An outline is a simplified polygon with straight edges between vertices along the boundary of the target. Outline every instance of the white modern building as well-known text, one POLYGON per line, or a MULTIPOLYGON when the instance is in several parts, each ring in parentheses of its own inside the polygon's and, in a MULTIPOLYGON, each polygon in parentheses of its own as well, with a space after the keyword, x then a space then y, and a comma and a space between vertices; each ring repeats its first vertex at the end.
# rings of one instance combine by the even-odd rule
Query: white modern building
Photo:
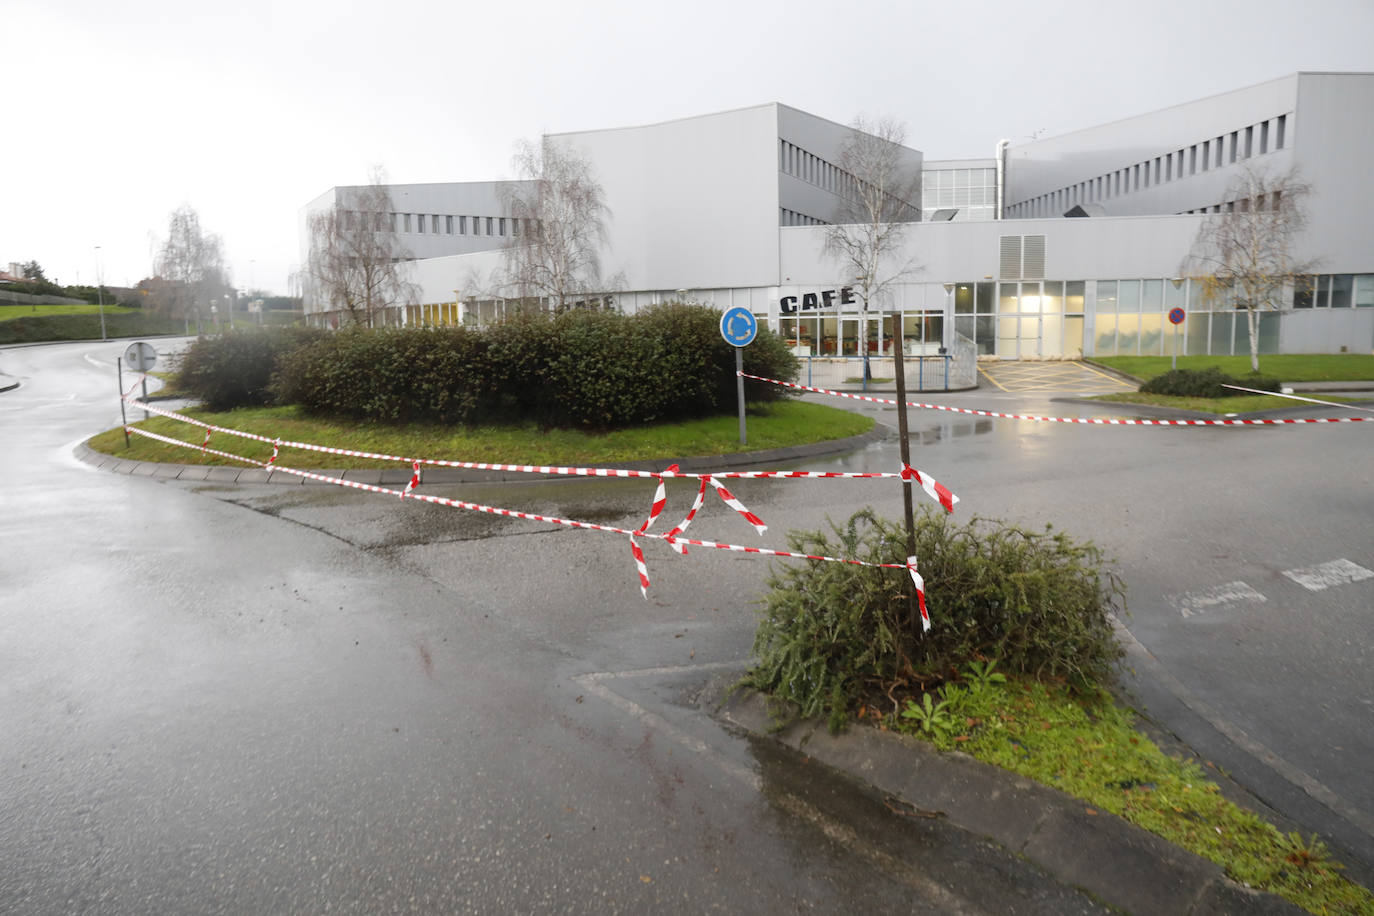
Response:
MULTIPOLYGON (((803 354, 817 357, 891 354, 898 340, 908 354, 960 353, 979 357, 1053 359, 1095 355, 1248 352, 1245 315, 1179 275, 1203 219, 1239 203, 1225 198, 1233 179, 1246 167, 1277 174, 1295 165, 1313 189, 1298 258, 1320 264, 1309 289, 1294 289, 1289 308, 1261 318, 1261 353, 1374 351, 1374 247, 1367 230, 1374 207, 1374 179, 1366 162, 1374 147, 1374 73, 1301 73, 1120 121, 1022 145, 996 144, 993 158, 929 161, 912 148, 907 165, 922 172, 920 200, 912 200, 907 249, 892 262, 910 266, 888 298, 865 313, 851 291, 855 283, 821 247, 847 177, 835 162, 850 128, 776 103, 649 125, 563 134, 554 138, 591 161, 611 212, 602 266, 620 277, 613 300, 624 311, 675 298, 750 309, 803 354), (1177 329, 1165 317, 1178 306, 1187 316, 1177 329)), ((395 310, 389 320, 402 324, 486 321, 502 314, 496 277, 505 244, 517 243, 521 227, 502 213, 500 182, 391 186, 397 227, 415 260, 408 265, 420 301, 395 310)), ((336 188, 309 204, 303 214, 344 202, 352 189, 336 188)), ((307 312, 325 322, 328 310, 307 298, 307 312)))

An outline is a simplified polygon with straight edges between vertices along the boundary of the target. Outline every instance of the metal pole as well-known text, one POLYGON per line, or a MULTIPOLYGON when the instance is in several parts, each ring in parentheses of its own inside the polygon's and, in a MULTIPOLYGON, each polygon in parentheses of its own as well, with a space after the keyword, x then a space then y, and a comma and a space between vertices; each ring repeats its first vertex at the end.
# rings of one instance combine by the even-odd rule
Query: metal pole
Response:
POLYGON ((736 370, 739 425, 739 440, 742 447, 747 443, 746 429, 744 388, 742 348, 735 346, 735 362, 736 370))
MULTIPOLYGON (((900 457, 904 469, 910 465, 910 448, 904 362, 904 354, 900 347, 894 354, 894 377, 897 394, 899 443, 900 457)), ((916 554, 915 543, 913 497, 910 480, 902 479, 904 519, 906 534, 906 556, 910 557, 916 554)), ((916 598, 908 577, 903 576, 903 590, 907 597, 909 625, 916 626, 916 598)), ((900 313, 894 313, 894 322, 900 321, 900 313)))
MULTIPOLYGON (((142 399, 145 405, 148 397, 147 386, 147 378, 146 371, 143 375, 141 382, 142 394, 142 399)), ((151 418, 149 413, 145 408, 144 413, 144 417, 145 421, 151 418)))
POLYGON ((122 357, 117 357, 118 375, 118 381, 122 422, 121 427, 123 429, 126 448, 130 445, 127 429, 127 415, 123 396, 122 377, 122 357))
POLYGON ((102 335, 102 340, 107 340, 105 317, 103 309, 103 286, 101 280, 101 274, 99 254, 100 246, 95 246, 97 263, 97 281, 98 301, 102 335))
POLYGON ((1173 349, 1171 364, 1171 369, 1177 369, 1177 358, 1179 342, 1179 324, 1174 324, 1175 332, 1175 345, 1173 349))

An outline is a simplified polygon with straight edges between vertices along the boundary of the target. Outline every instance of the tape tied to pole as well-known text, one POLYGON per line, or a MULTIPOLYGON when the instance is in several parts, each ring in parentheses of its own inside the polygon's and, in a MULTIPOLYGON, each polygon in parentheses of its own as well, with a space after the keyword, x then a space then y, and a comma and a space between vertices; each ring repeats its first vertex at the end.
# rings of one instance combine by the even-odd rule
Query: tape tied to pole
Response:
POLYGON ((403 499, 410 495, 413 490, 421 484, 421 463, 418 459, 413 462, 413 472, 411 477, 405 488, 401 494, 401 498, 403 499))
POLYGON ((925 599, 924 580, 918 571, 918 562, 916 556, 908 556, 907 561, 907 568, 915 586, 919 610, 921 617, 923 633, 930 630, 931 622, 925 599))
POLYGON ((960 499, 932 477, 922 474, 910 465, 904 465, 901 475, 904 481, 915 480, 929 496, 939 502, 947 512, 952 513, 954 504, 960 499))

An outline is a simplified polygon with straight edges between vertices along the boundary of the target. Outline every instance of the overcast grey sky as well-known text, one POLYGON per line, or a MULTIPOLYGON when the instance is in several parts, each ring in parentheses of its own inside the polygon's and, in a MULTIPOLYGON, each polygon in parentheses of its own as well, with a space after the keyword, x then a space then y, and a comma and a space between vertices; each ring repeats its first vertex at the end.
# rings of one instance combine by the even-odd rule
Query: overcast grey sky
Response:
POLYGON ((151 272, 152 253, 174 208, 187 202, 222 240, 235 284, 286 292, 288 272, 299 263, 297 220, 300 207, 333 185, 362 184, 376 164, 396 183, 509 178, 514 143, 543 133, 635 125, 776 100, 843 123, 862 112, 905 120, 910 144, 934 159, 991 156, 998 139, 1051 136, 1305 70, 1374 70, 1374 0, 1151 0, 1141 3, 1088 0, 920 2, 698 0, 692 3, 405 0, 239 0, 214 6, 190 0, 0 0, 7 130, 0 152, 0 264, 37 259, 59 283, 93 282, 99 261, 106 284, 130 285, 151 272))

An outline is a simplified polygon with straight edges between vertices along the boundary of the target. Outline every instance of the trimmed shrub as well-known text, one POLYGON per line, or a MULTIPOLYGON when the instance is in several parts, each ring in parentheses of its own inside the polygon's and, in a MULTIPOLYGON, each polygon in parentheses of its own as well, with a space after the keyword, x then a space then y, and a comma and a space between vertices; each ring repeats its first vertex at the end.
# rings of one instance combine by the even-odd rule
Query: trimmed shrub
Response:
POLYGON ((1222 398, 1246 394, 1223 386, 1233 384, 1259 390, 1277 392, 1282 387, 1279 380, 1262 376, 1249 375, 1239 380, 1224 373, 1217 367, 1209 367, 1201 370, 1185 369, 1174 369, 1148 380, 1139 389, 1141 393, 1186 397, 1222 398))
MULTIPOLYGON (((796 705, 801 716, 826 716, 833 730, 842 727, 858 701, 938 684, 977 659, 996 659, 1000 670, 1039 677, 1061 677, 1083 686, 1108 683, 1121 653, 1109 615, 1124 608, 1124 589, 1116 575, 1104 569, 1101 550, 1048 528, 1041 533, 978 517, 959 525, 945 514, 927 510, 916 515, 916 546, 933 626, 924 635, 905 598, 911 583, 905 569, 877 569, 827 561, 774 568, 752 649, 759 661, 746 678, 751 686, 796 705)), ((790 533, 789 542, 795 552, 853 558, 872 563, 905 563, 905 533, 901 524, 882 520, 870 508, 854 514, 843 527, 831 525, 833 537, 819 531, 790 533)))
POLYGON ((280 364, 274 388, 281 401, 300 404, 306 411, 368 421, 458 423, 480 419, 490 408, 492 392, 486 342, 480 334, 462 327, 434 329, 345 329, 289 354, 280 364))
POLYGON ((197 338, 181 357, 175 383, 177 388, 214 410, 227 410, 244 406, 260 406, 273 402, 272 378, 282 356, 321 338, 325 332, 295 328, 289 329, 230 331, 218 336, 197 338))
MULTIPOLYGON (((294 353, 280 365, 275 388, 279 399, 313 411, 364 420, 462 422, 499 420, 534 421, 544 425, 604 429, 719 414, 734 407, 736 382, 733 349, 720 338, 718 310, 672 303, 630 316, 602 310, 575 310, 556 315, 525 315, 479 332, 463 328, 384 330, 346 329, 294 353)), ((796 379, 800 367, 779 337, 763 330, 744 354, 746 372, 786 380, 796 379)), ((774 401, 791 393, 778 386, 750 382, 745 395, 755 401, 774 401)))

